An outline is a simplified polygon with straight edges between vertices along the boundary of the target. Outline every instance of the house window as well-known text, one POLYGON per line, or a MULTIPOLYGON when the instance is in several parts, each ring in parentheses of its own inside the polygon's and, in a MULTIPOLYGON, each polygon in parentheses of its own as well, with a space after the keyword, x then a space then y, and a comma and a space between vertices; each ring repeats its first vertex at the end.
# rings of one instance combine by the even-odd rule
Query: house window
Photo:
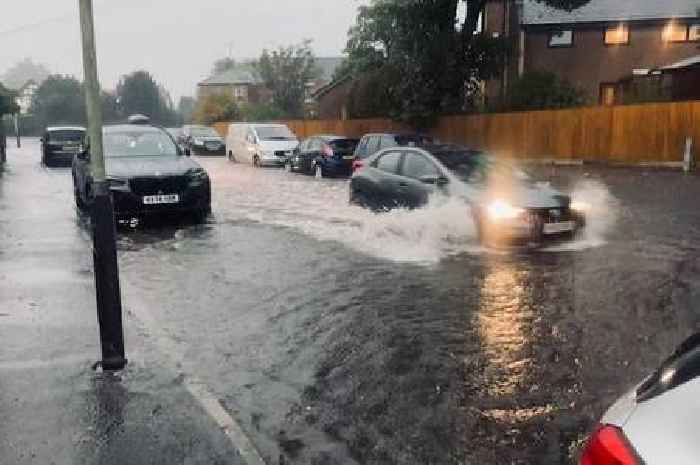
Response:
POLYGON ((689 33, 688 40, 693 41, 700 41, 700 24, 694 24, 689 26, 689 33))
POLYGON ((611 26, 606 28, 605 33, 604 40, 606 45, 624 45, 629 44, 629 27, 625 24, 618 24, 620 25, 611 26))
POLYGON ((573 45, 573 30, 561 30, 557 31, 550 32, 548 44, 549 47, 569 47, 573 45))
POLYGON ((684 24, 677 23, 672 21, 664 28, 663 33, 663 40, 666 42, 683 42, 688 40, 688 26, 684 24))
POLYGON ((616 94, 617 88, 616 84, 601 84, 600 89, 600 101, 601 105, 610 106, 615 105, 616 101, 616 94))

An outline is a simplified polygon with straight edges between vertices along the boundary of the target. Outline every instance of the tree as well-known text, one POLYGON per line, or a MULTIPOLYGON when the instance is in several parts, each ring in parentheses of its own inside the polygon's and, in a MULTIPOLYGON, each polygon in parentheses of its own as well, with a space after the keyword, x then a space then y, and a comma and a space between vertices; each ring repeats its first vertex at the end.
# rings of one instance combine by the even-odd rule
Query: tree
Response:
POLYGON ((210 125, 217 122, 228 121, 232 121, 240 119, 240 110, 232 93, 228 92, 211 94, 199 100, 194 114, 195 120, 203 124, 210 125))
MULTIPOLYGON (((8 89, 0 83, 0 119, 3 115, 16 113, 20 110, 16 102, 16 93, 8 89)), ((2 133, 0 129, 0 134, 2 133)))
MULTIPOLYGON (((429 126, 440 113, 466 110, 478 93, 480 83, 497 75, 503 68, 503 62, 513 48, 509 38, 495 38, 475 33, 480 15, 488 0, 469 0, 466 5, 466 16, 463 22, 458 18, 458 8, 463 0, 373 0, 369 6, 360 7, 356 23, 350 30, 346 52, 349 57, 338 72, 356 76, 374 70, 386 86, 386 101, 389 111, 388 116, 421 127, 429 126)), ((568 9, 580 6, 590 0, 540 0, 551 6, 568 9)))
POLYGON ((217 75, 222 73, 230 69, 235 68, 236 62, 233 58, 225 57, 215 61, 212 70, 212 75, 217 75))
POLYGON ((123 76, 117 86, 116 93, 121 113, 125 115, 140 114, 150 117, 153 122, 164 125, 171 125, 177 120, 176 116, 170 107, 167 102, 168 97, 152 76, 146 71, 137 71, 127 75, 123 76))
POLYGON ((528 72, 514 82, 509 92, 509 108, 516 111, 527 110, 553 109, 579 106, 584 103, 584 93, 566 81, 549 72, 528 72))
POLYGON ((114 123, 119 121, 123 119, 123 116, 121 112, 119 107, 119 103, 115 94, 108 92, 103 91, 101 95, 101 102, 104 122, 109 123, 114 123))
POLYGON ((193 119, 193 115, 196 107, 196 100, 192 97, 186 96, 182 96, 179 101, 177 111, 180 117, 184 123, 191 123, 193 119))
POLYGON ((259 103, 255 104, 245 104, 240 107, 240 119, 244 121, 272 121, 284 119, 285 115, 285 112, 271 103, 259 103))
POLYGON ((272 93, 274 105, 284 112, 285 117, 294 118, 303 117, 307 83, 313 80, 319 76, 319 71, 316 66, 314 56, 310 47, 311 41, 306 40, 300 44, 287 47, 280 47, 276 50, 270 51, 265 49, 255 66, 265 85, 272 93))
POLYGON ((60 123, 68 123, 84 125, 87 121, 84 88, 81 82, 71 76, 51 75, 39 86, 34 95, 30 111, 35 115, 39 125, 43 126, 60 123))
POLYGON ((11 89, 20 89, 24 84, 30 80, 34 80, 38 84, 40 84, 49 77, 50 72, 43 64, 34 63, 30 58, 25 58, 25 59, 17 63, 9 69, 0 77, 0 81, 6 86, 11 89))

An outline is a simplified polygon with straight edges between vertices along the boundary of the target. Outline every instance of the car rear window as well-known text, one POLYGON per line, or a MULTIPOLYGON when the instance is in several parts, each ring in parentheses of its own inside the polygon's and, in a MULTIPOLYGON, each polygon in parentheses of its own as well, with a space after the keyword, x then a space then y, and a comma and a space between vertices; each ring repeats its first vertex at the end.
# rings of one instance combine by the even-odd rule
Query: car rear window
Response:
POLYGON ((354 139, 337 139, 329 142, 329 144, 334 151, 346 153, 354 152, 359 140, 354 139))
POLYGON ((428 145, 433 143, 433 138, 429 136, 417 135, 399 135, 395 137, 396 143, 400 146, 421 146, 428 145))
POLYGON ((165 132, 158 130, 135 130, 131 131, 112 131, 104 133, 104 149, 106 157, 148 157, 177 156, 178 152, 177 147, 171 138, 165 132))
POLYGON ((70 142, 74 142, 78 143, 82 142, 85 133, 83 131, 75 130, 59 130, 57 131, 50 131, 48 134, 48 140, 51 142, 63 143, 70 142))

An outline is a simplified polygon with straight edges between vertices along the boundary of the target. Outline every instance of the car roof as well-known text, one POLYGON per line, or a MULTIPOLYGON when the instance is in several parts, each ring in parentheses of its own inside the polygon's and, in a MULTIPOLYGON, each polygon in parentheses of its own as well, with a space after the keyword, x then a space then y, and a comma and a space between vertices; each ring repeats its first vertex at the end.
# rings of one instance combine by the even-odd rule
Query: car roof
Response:
POLYGON ((103 128, 105 132, 122 132, 140 130, 143 132, 154 132, 165 131, 165 129, 158 126, 151 125, 147 124, 115 124, 113 125, 105 125, 103 128))
POLYGON ((317 135, 312 136, 309 138, 319 138, 323 139, 327 141, 336 140, 358 140, 358 138, 354 137, 344 136, 340 135, 324 134, 319 134, 317 135))
POLYGON ((431 135, 419 133, 368 133, 362 136, 364 137, 375 136, 403 137, 414 137, 433 138, 431 135))
POLYGON ((46 130, 47 132, 60 131, 72 130, 73 131, 86 131, 86 128, 77 126, 57 126, 53 127, 47 127, 46 130))

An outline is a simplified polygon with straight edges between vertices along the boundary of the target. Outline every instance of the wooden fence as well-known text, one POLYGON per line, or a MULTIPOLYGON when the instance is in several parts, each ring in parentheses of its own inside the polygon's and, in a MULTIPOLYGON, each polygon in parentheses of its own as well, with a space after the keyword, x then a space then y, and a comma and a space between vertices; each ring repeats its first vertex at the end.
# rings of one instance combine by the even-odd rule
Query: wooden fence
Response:
MULTIPOLYGON (((686 137, 693 137, 697 155, 700 142, 700 102, 677 102, 671 103, 605 107, 589 107, 565 110, 455 116, 442 117, 430 133, 444 142, 461 143, 473 148, 522 159, 580 160, 629 164, 648 163, 677 163, 682 161, 686 137)), ((301 138, 323 133, 332 133, 358 137, 367 132, 406 131, 410 128, 386 119, 368 119, 364 120, 301 120, 284 122, 301 138)), ((218 125, 219 132, 226 133, 227 124, 218 125)))

